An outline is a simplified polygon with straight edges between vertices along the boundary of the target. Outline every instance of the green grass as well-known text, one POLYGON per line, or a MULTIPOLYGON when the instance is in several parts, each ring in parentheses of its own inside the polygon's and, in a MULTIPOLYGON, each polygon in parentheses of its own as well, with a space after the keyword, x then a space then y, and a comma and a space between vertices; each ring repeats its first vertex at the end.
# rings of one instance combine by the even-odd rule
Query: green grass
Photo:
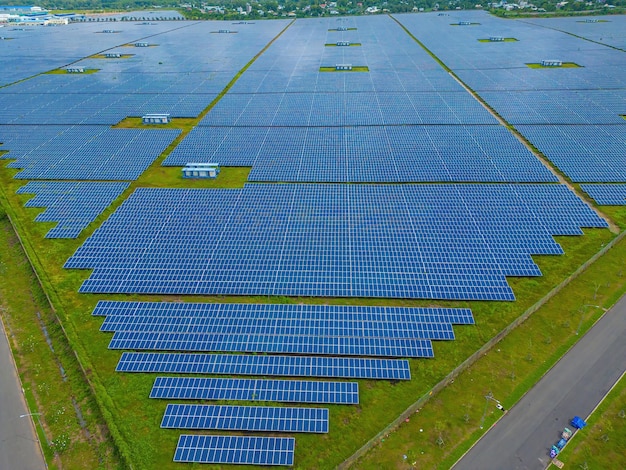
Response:
POLYGON ((544 66, 540 64, 542 63, 529 63, 525 64, 530 68, 537 69, 549 69, 570 68, 580 68, 581 66, 575 63, 571 62, 563 62, 561 66, 544 66))
MULTIPOLYGON (((0 171, 2 202, 25 241, 25 248, 66 330, 70 350, 76 350, 123 460, 137 468, 177 468, 171 462, 174 446, 180 431, 160 430, 159 424, 166 403, 147 399, 154 375, 120 374, 113 372, 120 353, 106 349, 111 335, 98 332, 101 321, 89 315, 98 300, 177 300, 211 302, 307 303, 329 304, 472 307, 477 323, 473 326, 456 326, 456 341, 435 343, 435 359, 411 361, 412 380, 407 382, 359 381, 361 405, 357 406, 331 406, 331 432, 325 436, 309 435, 298 436, 295 465, 300 468, 333 468, 354 452, 442 379, 451 370, 516 318, 614 237, 608 230, 587 230, 584 237, 558 237, 566 255, 535 257, 545 276, 538 278, 509 278, 518 302, 441 302, 410 300, 368 299, 194 296, 80 295, 76 292, 89 271, 62 269, 64 262, 135 187, 187 187, 191 182, 180 177, 180 169, 161 167, 160 163, 208 110, 195 120, 174 121, 171 125, 182 130, 181 135, 147 171, 103 214, 77 240, 51 240, 42 238, 52 224, 35 223, 34 218, 41 209, 26 208, 22 205, 33 195, 16 195, 15 190, 24 183, 11 179, 16 170, 0 171)), ((594 302, 608 302, 623 292, 623 284, 617 281, 605 286, 604 279, 619 279, 625 253, 622 245, 610 253, 618 258, 605 257, 594 266, 585 282, 574 281, 572 290, 564 299, 552 301, 484 358, 495 359, 493 363, 479 362, 424 408, 359 464, 365 468, 391 468, 403 466, 402 453, 419 458, 421 466, 427 467, 452 461, 473 436, 484 405, 483 394, 490 390, 508 406, 547 369, 549 361, 558 356, 575 338, 575 330, 583 331, 591 325, 595 312, 572 313, 594 296, 594 302), (440 434, 446 439, 443 449, 433 443, 440 434), (602 279, 601 289, 594 286, 602 279), (470 415, 466 424, 464 414, 470 415)), ((193 182, 201 187, 241 187, 247 176, 248 168, 225 168, 216 180, 193 182)), ((484 418, 487 424, 496 417, 491 412, 484 418)), ((138 125, 130 119, 121 125, 138 125)))
MULTIPOLYGON (((588 330, 602 313, 600 309, 579 307, 588 304, 610 306, 626 291, 623 262, 626 256, 626 238, 620 243, 527 320, 466 371, 459 375, 454 382, 433 398, 412 418, 356 464, 355 468, 402 468, 403 455, 413 455, 420 468, 449 468, 483 432, 480 428, 481 420, 485 431, 502 415, 493 405, 485 407, 484 396, 490 392, 508 409, 588 330), (442 446, 437 445, 437 439, 441 436, 444 442, 442 446)), ((491 321, 476 314, 478 325, 491 321)), ((455 327, 455 333, 463 334, 466 329, 455 327)))
POLYGON ((319 70, 321 72, 336 72, 340 73, 347 72, 345 73, 354 72, 369 72, 369 70, 368 66, 353 66, 351 70, 337 70, 334 66, 331 66, 327 67, 320 67, 319 70))
POLYGON ((626 377, 622 376, 621 380, 617 383, 606 398, 592 414, 588 420, 588 426, 577 432, 565 448, 559 455, 558 459, 566 464, 566 468, 583 469, 599 469, 626 468, 626 377))
POLYGON ((92 397, 90 389, 71 349, 35 277, 7 218, 0 215, 0 275, 3 281, 0 285, 0 305, 3 319, 18 368, 30 412, 38 413, 35 425, 49 468, 81 469, 88 468, 117 468, 120 464, 106 431, 106 426, 92 397), (86 423, 85 429, 80 426, 74 407, 75 401, 86 423), (64 368, 66 381, 62 377, 59 366, 64 368), (54 353, 48 345, 46 339, 52 341, 54 353), (48 336, 43 333, 42 324, 48 336))

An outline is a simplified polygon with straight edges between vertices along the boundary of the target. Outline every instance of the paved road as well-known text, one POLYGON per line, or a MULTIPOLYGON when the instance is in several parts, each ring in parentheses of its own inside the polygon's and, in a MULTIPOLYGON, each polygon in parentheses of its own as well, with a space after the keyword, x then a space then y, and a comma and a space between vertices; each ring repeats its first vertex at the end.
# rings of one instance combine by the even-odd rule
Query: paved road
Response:
POLYGON ((0 320, 0 470, 35 470, 46 469, 46 465, 39 446, 31 416, 19 417, 29 413, 23 398, 20 383, 18 379, 3 325, 0 320))
POLYGON ((549 462, 548 449, 558 440, 560 431, 566 426, 574 415, 587 417, 624 372, 626 364, 626 298, 624 296, 561 360, 557 365, 494 426, 453 468, 459 470, 545 469, 549 462))

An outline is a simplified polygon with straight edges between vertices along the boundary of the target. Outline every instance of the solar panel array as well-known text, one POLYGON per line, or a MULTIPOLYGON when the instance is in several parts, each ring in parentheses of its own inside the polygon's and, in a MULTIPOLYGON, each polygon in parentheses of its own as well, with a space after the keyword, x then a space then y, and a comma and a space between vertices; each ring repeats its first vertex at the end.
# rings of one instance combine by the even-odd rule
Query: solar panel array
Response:
POLYGON ((598 205, 626 205, 626 184, 582 184, 581 189, 594 199, 598 205))
POLYGON ((196 374, 239 375, 344 378, 400 380, 410 380, 409 362, 405 360, 349 357, 284 356, 270 355, 243 355, 172 353, 157 353, 123 352, 115 371, 126 372, 196 374))
POLYGON ((205 378, 200 377, 157 377, 150 394, 150 398, 186 400, 226 400, 272 402, 335 404, 359 404, 358 383, 354 382, 342 382, 248 379, 205 378))
POLYGON ((299 408, 277 407, 233 406, 205 405, 188 405, 168 404, 160 427, 174 429, 227 430, 265 432, 293 432, 316 433, 328 433, 329 413, 328 408, 299 408))
POLYGON ((619 45, 626 22, 623 17, 611 17, 610 21, 584 24, 580 18, 533 19, 522 22, 506 22, 481 12, 463 12, 463 15, 481 24, 474 28, 451 28, 442 36, 441 31, 451 18, 438 18, 433 15, 397 15, 398 19, 466 83, 564 173, 575 182, 626 182, 626 174, 623 170, 626 164, 626 124, 622 116, 626 115, 626 80, 623 73, 626 57, 621 50, 606 45, 619 45), (580 65, 573 68, 558 67, 538 69, 527 68, 526 64, 537 63, 549 57, 580 65), (482 38, 495 35, 519 40, 514 42, 478 42, 482 38))
POLYGON ((94 269, 81 288, 81 292, 104 293, 144 293, 388 297, 451 299, 513 300, 514 296, 506 281, 506 276, 541 275, 530 255, 562 253, 552 235, 582 234, 580 226, 603 227, 607 224, 563 185, 254 185, 238 190, 137 189, 65 264, 66 268, 94 269))
POLYGON ((227 166, 253 166, 248 181, 334 182, 557 182, 556 178, 504 127, 473 97, 468 93, 389 17, 351 17, 352 29, 334 32, 333 21, 297 21, 237 80, 229 91, 165 160, 164 165, 179 166, 189 161, 214 162, 227 166), (338 63, 360 64, 369 68, 367 73, 321 73, 318 67, 338 63), (362 47, 324 47, 324 43, 335 43, 341 40, 360 43, 362 47))
MULTIPOLYGON (((104 126, 76 126, 65 128, 55 126, 43 135, 31 139, 30 129, 38 130, 42 127, 24 126, 11 127, 8 134, 11 140, 3 145, 3 149, 10 151, 1 158, 16 160, 9 163, 6 167, 23 169, 14 178, 19 179, 78 180, 136 180, 181 132, 174 129, 114 129, 104 126)), ((0 127, 0 140, 6 130, 0 127)))
POLYGON ((173 462, 186 462, 226 464, 277 465, 292 466, 294 461, 295 438, 260 437, 209 435, 181 435, 178 442, 173 462))
POLYGON ((608 183, 626 182, 626 123, 619 125, 569 126, 517 125, 518 130, 527 138, 556 165, 574 182, 579 183, 587 182, 608 183))
POLYGON ((53 228, 46 234, 45 238, 75 238, 113 202, 128 187, 128 183, 78 182, 31 182, 17 190, 17 194, 37 194, 26 203, 24 207, 46 207, 45 211, 38 215, 35 220, 41 222, 58 222, 57 226, 53 228))
MULTIPOLYGON (((289 23, 283 20, 236 26, 237 34, 210 34, 225 27, 220 22, 117 23, 116 34, 103 34, 100 23, 17 31, 12 41, 2 41, 0 85, 32 77, 0 89, 0 148, 23 179, 135 180, 180 133, 170 129, 110 129, 126 116, 165 112, 174 117, 197 117, 254 56, 253 63, 168 157, 165 165, 218 161, 222 166, 252 166, 249 182, 384 183, 437 182, 558 183, 558 179, 389 16, 381 16, 295 21, 260 57, 255 55, 289 23), (66 64, 97 70, 94 74, 42 74, 66 64), (319 69, 344 63, 367 67, 368 72, 326 73, 319 69), (360 43, 361 47, 324 47, 341 41, 360 43), (37 57, 22 60, 26 49, 38 50, 37 57), (155 47, 126 47, 146 40, 155 47), (120 54, 119 58, 103 58, 104 53, 120 54)), ((66 263, 67 268, 93 269, 80 291, 93 293, 327 296, 478 300, 514 300, 506 276, 541 276, 531 256, 563 253, 553 235, 581 235, 581 227, 606 227, 606 223, 562 184, 282 185, 250 184, 243 189, 138 189, 66 263)), ((454 340, 453 324, 474 324, 470 310, 286 305, 239 305, 100 301, 93 314, 106 317, 101 330, 114 332, 109 348, 133 350, 122 354, 117 371, 169 374, 214 374, 222 377, 157 377, 150 396, 158 399, 350 404, 359 404, 358 384, 296 378, 410 380, 408 357, 432 357, 432 340, 454 340)), ((462 11, 440 19, 433 14, 396 16, 411 32, 574 181, 625 182, 625 56, 618 51, 527 22, 504 21, 479 12, 462 11), (548 58, 577 63, 584 67, 553 70, 530 69, 524 64, 548 58), (477 40, 494 35, 517 38, 518 42, 484 43, 477 40), (473 28, 449 27, 461 20, 476 24, 473 28)), ((328 432, 328 409, 168 403, 162 424, 164 428, 254 432, 328 432)), ((183 435, 179 439, 174 461, 222 464, 294 465, 293 438, 183 435)), ((38 194, 29 204, 43 204, 64 235, 79 234, 128 184, 37 181, 18 191, 38 194)), ((594 40, 621 31, 622 18, 597 26, 594 40)), ((618 185, 588 186, 590 193, 625 199, 618 185)), ((580 26, 549 20, 568 31, 584 31, 580 26)))
POLYGON ((183 165, 189 161, 219 162, 224 166, 252 166, 248 181, 333 182, 353 181, 358 182, 437 182, 442 181, 557 182, 556 178, 503 126, 482 126, 404 125, 399 126, 311 127, 196 127, 166 159, 165 165, 183 165))

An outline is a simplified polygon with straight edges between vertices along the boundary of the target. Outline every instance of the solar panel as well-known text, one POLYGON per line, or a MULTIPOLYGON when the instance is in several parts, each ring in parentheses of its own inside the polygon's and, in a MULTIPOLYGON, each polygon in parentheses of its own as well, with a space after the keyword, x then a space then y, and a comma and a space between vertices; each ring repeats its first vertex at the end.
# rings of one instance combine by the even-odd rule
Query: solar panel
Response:
POLYGON ((448 323, 416 322, 406 323, 399 321, 386 320, 374 321, 356 318, 349 320, 321 319, 263 318, 243 318, 236 316, 223 318, 201 317, 194 315, 186 317, 155 317, 148 315, 140 317, 106 319, 100 331, 155 333, 167 333, 229 336, 243 334, 249 335, 306 336, 364 337, 369 338, 411 338, 449 340, 454 339, 452 325, 448 323))
POLYGON ((377 379, 398 380, 410 380, 410 368, 407 360, 358 358, 350 357, 281 356, 271 355, 236 355, 204 354, 123 352, 115 371, 122 372, 165 373, 276 376, 377 379))
POLYGON ((329 409, 319 408, 260 407, 248 406, 189 405, 173 404, 168 404, 161 423, 161 428, 180 429, 219 430, 269 432, 328 433, 329 409))
POLYGON ((582 184, 580 188, 592 197, 598 205, 626 205, 626 184, 582 184))
POLYGON ((174 457, 174 462, 226 464, 280 465, 289 466, 293 465, 295 438, 258 437, 210 435, 181 435, 177 445, 174 457))
POLYGON ((109 319, 114 322, 121 319, 150 318, 157 319, 166 318, 202 318, 209 317, 213 319, 231 318, 244 319, 291 319, 310 320, 363 321, 372 322, 389 321, 411 323, 446 323, 464 325, 475 323, 470 309, 464 308, 363 306, 288 304, 231 304, 209 303, 99 301, 92 313, 95 316, 107 316, 106 325, 109 319))
POLYGON ((33 193, 37 196, 26 203, 24 207, 46 207, 46 211, 38 215, 35 220, 41 222, 58 222, 57 226, 52 229, 46 234, 46 238, 75 238, 99 215, 128 187, 128 183, 80 182, 31 182, 17 190, 18 194, 33 193))
POLYGON ((122 331, 115 333, 109 345, 109 349, 116 349, 211 352, 242 352, 296 354, 331 355, 371 356, 380 357, 433 357, 432 341, 423 339, 397 338, 339 337, 313 336, 233 334, 214 334, 135 332, 122 331))
POLYGON ((273 402, 308 403, 359 404, 358 384, 354 382, 326 382, 283 380, 239 379, 180 377, 157 377, 150 394, 150 398, 165 399, 217 400, 273 402))
POLYGON ((241 189, 174 189, 138 188, 65 264, 66 268, 93 269, 79 292, 100 293, 138 293, 413 298, 456 300, 514 300, 514 296, 505 276, 536 276, 541 274, 531 255, 537 254, 559 254, 563 252, 552 236, 582 234, 582 226, 604 227, 608 224, 563 185, 358 185, 250 184, 241 189), (195 217, 206 210, 212 217, 195 217))

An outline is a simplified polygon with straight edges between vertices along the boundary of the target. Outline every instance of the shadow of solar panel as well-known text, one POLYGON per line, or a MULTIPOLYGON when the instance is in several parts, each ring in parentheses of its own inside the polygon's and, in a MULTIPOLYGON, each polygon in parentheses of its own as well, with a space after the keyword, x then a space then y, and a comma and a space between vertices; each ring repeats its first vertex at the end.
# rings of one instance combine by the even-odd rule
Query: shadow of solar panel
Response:
POLYGON ((329 416, 328 409, 320 408, 259 407, 249 406, 188 405, 168 404, 161 423, 161 428, 178 429, 221 430, 267 432, 328 433, 329 416))
POLYGON ((273 402, 354 404, 358 404, 358 384, 354 382, 323 382, 284 380, 236 379, 177 377, 157 377, 150 394, 150 398, 165 399, 222 400, 273 402))
POLYGON ((177 445, 174 457, 174 462, 229 464, 280 465, 289 466, 293 465, 295 438, 233 436, 189 435, 181 435, 177 445))

